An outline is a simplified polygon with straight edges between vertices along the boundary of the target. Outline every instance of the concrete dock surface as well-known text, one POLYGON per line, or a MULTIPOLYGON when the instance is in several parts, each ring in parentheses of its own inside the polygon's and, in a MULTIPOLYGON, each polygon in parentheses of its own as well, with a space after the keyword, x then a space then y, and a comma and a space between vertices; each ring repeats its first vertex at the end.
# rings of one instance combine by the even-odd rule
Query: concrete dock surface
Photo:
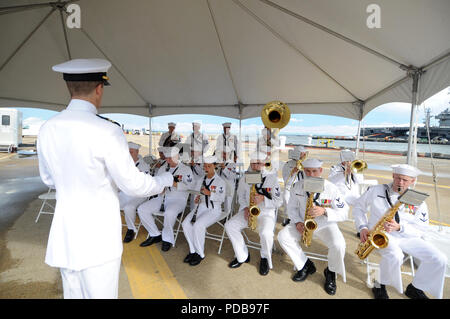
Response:
MULTIPOLYGON (((280 211, 275 233, 275 248, 272 256, 273 268, 267 276, 261 276, 258 271, 260 256, 258 250, 250 249, 251 261, 236 269, 230 269, 227 264, 235 257, 230 241, 225 239, 219 255, 219 242, 207 239, 205 246, 206 258, 197 266, 190 266, 182 261, 189 251, 183 233, 180 233, 175 246, 167 252, 162 252, 160 243, 147 247, 139 247, 140 243, 145 240, 148 232, 141 226, 137 239, 124 245, 119 287, 119 299, 280 299, 373 299, 371 290, 366 285, 366 267, 354 253, 359 241, 355 234, 354 224, 351 220, 338 224, 347 242, 345 261, 347 279, 344 284, 341 277, 337 277, 337 291, 335 296, 330 296, 323 290, 325 261, 313 260, 318 271, 303 282, 293 282, 291 278, 294 273, 293 265, 276 240, 276 235, 282 227, 283 215, 280 211)), ((39 178, 37 156, 23 157, 14 154, 0 154, 0 299, 62 299, 62 286, 59 269, 50 267, 44 263, 45 253, 52 215, 42 215, 36 224, 35 219, 43 202, 37 197, 48 190, 39 178)), ((418 158, 418 166, 425 174, 419 177, 416 190, 431 194, 427 201, 430 212, 430 220, 445 227, 450 225, 450 161, 443 159, 434 160, 437 176, 437 186, 435 187, 431 171, 430 158, 418 158), (438 193, 440 212, 437 208, 435 188, 438 193)), ((388 183, 393 179, 390 165, 407 162, 404 156, 366 153, 359 155, 370 165, 364 174, 366 179, 377 179, 379 183, 388 183)), ((324 161, 324 177, 328 176, 330 166, 339 162, 339 150, 310 148, 310 157, 317 157, 324 161)), ((127 139, 143 144, 139 154, 148 155, 148 136, 127 135, 127 139)), ((316 240, 307 251, 325 255, 327 250, 324 244, 316 240)), ((406 299, 405 295, 399 293, 391 287, 386 288, 391 299, 406 299)), ((450 299, 450 279, 446 278, 443 298, 450 299)), ((207 230, 212 233, 222 234, 223 229, 216 223, 207 230)), ((403 274, 404 289, 412 280, 411 275, 403 274)), ((257 242, 258 234, 245 230, 250 239, 257 242)), ((281 160, 287 160, 287 149, 281 152, 281 160)), ((371 255, 371 261, 377 262, 379 257, 376 253, 371 255)), ((410 271, 410 265, 404 264, 404 271, 410 271)))

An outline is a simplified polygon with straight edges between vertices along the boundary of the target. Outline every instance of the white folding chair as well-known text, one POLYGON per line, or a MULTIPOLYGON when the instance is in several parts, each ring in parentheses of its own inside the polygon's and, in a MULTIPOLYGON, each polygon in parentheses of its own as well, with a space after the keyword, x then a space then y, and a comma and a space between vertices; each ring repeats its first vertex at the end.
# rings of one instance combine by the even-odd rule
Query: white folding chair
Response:
MULTIPOLYGON (((173 247, 175 247, 176 241, 178 236, 180 232, 183 232, 182 227, 181 227, 185 212, 185 208, 177 215, 176 222, 174 228, 174 242, 173 247)), ((165 211, 161 210, 152 214, 155 216, 155 220, 158 221, 163 227, 164 223, 163 220, 164 216, 164 212, 165 211)))
POLYGON ((215 240, 220 242, 218 253, 219 255, 221 252, 221 247, 222 249, 224 239, 228 239, 228 235, 226 237, 225 224, 228 221, 232 214, 236 205, 237 197, 237 193, 236 186, 238 185, 235 185, 235 189, 232 200, 232 204, 229 212, 225 212, 225 206, 226 205, 222 204, 222 213, 219 220, 214 224, 218 224, 221 228, 223 233, 219 234, 210 233, 207 229, 206 232, 205 238, 215 240), (224 218, 225 222, 221 223, 224 218))
POLYGON ((43 201, 36 219, 34 223, 37 223, 39 219, 41 214, 46 214, 53 215, 54 213, 55 207, 48 201, 53 200, 57 201, 56 200, 56 192, 54 189, 50 188, 49 187, 48 192, 42 194, 37 197, 42 200, 44 200, 43 201), (47 211, 43 209, 49 208, 49 210, 47 211))
MULTIPOLYGON (((139 218, 138 214, 136 214, 136 219, 140 221, 137 222, 136 220, 135 225, 136 230, 134 239, 136 239, 138 235, 140 228, 142 224, 139 218)), ((126 223, 122 223, 123 228, 124 227, 127 227, 128 229, 128 225, 126 223)), ((122 215, 124 215, 124 212, 121 210, 122 215)))
MULTIPOLYGON (((261 244, 259 242, 255 242, 249 239, 248 234, 247 236, 246 230, 249 228, 246 228, 242 230, 242 233, 244 237, 244 240, 248 248, 251 248, 259 250, 261 248, 261 244)), ((272 251, 276 251, 276 243, 275 238, 274 239, 272 251)), ((278 209, 276 209, 275 212, 275 219, 277 222, 278 214, 278 209)), ((276 221, 274 224, 274 237, 275 237, 275 235, 276 221)))
MULTIPOLYGON (((364 263, 366 266, 366 275, 367 273, 366 281, 366 285, 370 288, 374 287, 375 283, 376 282, 380 283, 379 264, 377 263, 371 262, 369 261, 369 257, 368 257, 364 260, 360 262, 364 263)), ((405 255, 405 256, 403 260, 403 266, 409 260, 410 264, 411 271, 401 271, 402 274, 410 275, 410 276, 414 277, 415 275, 414 261, 411 255, 405 255)))
POLYGON ((222 212, 222 213, 219 220, 214 224, 218 224, 220 226, 222 231, 221 234, 215 234, 208 231, 208 228, 206 231, 205 238, 218 241, 220 243, 219 245, 218 254, 220 254, 224 239, 229 239, 226 235, 225 229, 224 225, 228 220, 231 214, 229 214, 226 212, 222 212), (223 219, 225 219, 225 222, 222 222, 223 219))

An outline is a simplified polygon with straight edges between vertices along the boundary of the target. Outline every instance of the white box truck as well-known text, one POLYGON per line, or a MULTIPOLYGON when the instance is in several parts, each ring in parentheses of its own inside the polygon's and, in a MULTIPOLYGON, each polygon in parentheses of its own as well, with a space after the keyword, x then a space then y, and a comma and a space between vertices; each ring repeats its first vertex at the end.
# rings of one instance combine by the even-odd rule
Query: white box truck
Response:
POLYGON ((12 152, 17 151, 18 146, 22 143, 22 112, 18 110, 10 108, 0 108, 0 151, 7 152, 12 152))

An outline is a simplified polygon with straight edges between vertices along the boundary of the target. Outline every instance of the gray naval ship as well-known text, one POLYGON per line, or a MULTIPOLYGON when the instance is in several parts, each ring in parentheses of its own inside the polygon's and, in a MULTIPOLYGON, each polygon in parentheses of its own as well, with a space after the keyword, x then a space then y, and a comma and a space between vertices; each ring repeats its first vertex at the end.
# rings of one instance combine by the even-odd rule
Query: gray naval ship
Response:
MULTIPOLYGON (((426 118, 423 124, 419 125, 417 133, 418 142, 425 142, 428 140, 427 127, 427 121, 428 123, 430 138, 433 143, 437 143, 448 144, 450 140, 450 107, 437 115, 434 116, 435 120, 439 120, 439 126, 430 126, 430 109, 426 109, 426 118)), ((396 140, 396 141, 407 140, 409 131, 409 127, 397 127, 366 127, 361 132, 361 136, 365 136, 367 140, 375 139, 396 140)))

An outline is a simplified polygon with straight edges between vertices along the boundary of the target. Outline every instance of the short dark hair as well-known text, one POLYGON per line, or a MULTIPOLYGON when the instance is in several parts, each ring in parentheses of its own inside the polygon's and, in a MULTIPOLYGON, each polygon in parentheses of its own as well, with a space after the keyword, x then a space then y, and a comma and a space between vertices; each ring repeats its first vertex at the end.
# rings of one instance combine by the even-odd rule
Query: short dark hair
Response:
POLYGON ((75 96, 83 96, 90 95, 95 89, 99 84, 103 84, 103 82, 101 81, 66 81, 66 84, 69 91, 72 97, 75 96))

